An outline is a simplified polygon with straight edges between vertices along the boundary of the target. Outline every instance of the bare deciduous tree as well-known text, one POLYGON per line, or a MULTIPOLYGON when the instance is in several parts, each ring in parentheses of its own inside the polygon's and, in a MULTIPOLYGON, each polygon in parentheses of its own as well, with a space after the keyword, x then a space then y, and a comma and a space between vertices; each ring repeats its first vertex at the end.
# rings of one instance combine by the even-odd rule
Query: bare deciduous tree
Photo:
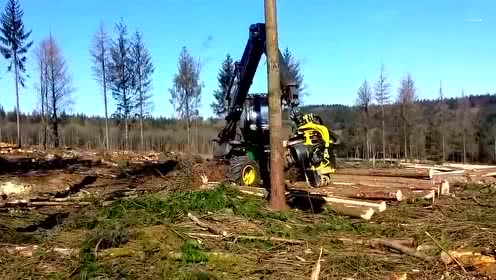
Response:
POLYGON ((389 104, 390 98, 390 86, 387 81, 387 77, 385 73, 384 65, 381 65, 381 70, 379 78, 376 83, 374 88, 375 92, 375 98, 381 109, 382 134, 382 139, 383 159, 385 163, 386 156, 386 143, 385 120, 385 105, 389 104))
POLYGON ((169 90, 171 97, 170 101, 173 105, 179 117, 186 118, 188 139, 188 149, 191 149, 191 135, 190 131, 192 118, 198 113, 198 109, 200 105, 202 88, 203 86, 200 80, 200 68, 199 63, 197 63, 189 53, 186 47, 183 47, 180 53, 178 65, 178 71, 173 78, 173 85, 169 90))
POLYGON ((416 90, 414 82, 410 73, 407 73, 405 77, 402 79, 400 88, 398 90, 398 102, 400 105, 400 113, 403 124, 404 148, 404 154, 406 160, 409 154, 407 142, 409 138, 409 127, 411 124, 414 107, 414 104, 416 100, 416 90))
POLYGON ((110 39, 108 34, 102 21, 98 30, 94 35, 92 45, 90 49, 90 53, 92 60, 93 64, 92 68, 95 79, 97 80, 102 88, 104 102, 105 118, 105 143, 106 149, 109 149, 109 137, 108 114, 108 107, 107 90, 109 87, 109 66, 110 56, 109 47, 110 39))
POLYGON ((367 160, 370 156, 370 150, 369 131, 369 127, 370 117, 369 113, 370 107, 372 100, 372 93, 371 89, 367 80, 364 80, 362 84, 357 93, 357 99, 355 100, 355 104, 359 109, 361 113, 362 118, 362 122, 365 136, 366 156, 367 160))
POLYGON ((53 138, 54 147, 58 148, 60 143, 59 140, 59 113, 71 103, 71 95, 73 91, 72 84, 72 79, 68 72, 67 66, 61 50, 55 41, 51 33, 47 42, 42 44, 48 47, 47 54, 47 77, 46 82, 48 86, 48 97, 47 101, 51 119, 53 138))
POLYGON ((47 149, 48 133, 48 70, 49 44, 49 40, 42 40, 39 44, 35 50, 35 54, 37 65, 37 69, 39 73, 39 90, 41 106, 41 112, 43 139, 43 146, 45 150, 47 149))
POLYGON ((151 59, 151 56, 147 48, 145 47, 142 34, 137 31, 136 32, 133 39, 131 51, 132 62, 134 67, 133 82, 136 93, 136 106, 138 110, 138 115, 140 122, 140 139, 141 149, 145 149, 144 143, 143 120, 150 112, 152 103, 151 100, 152 95, 149 93, 152 87, 152 80, 151 76, 153 75, 155 69, 151 59))

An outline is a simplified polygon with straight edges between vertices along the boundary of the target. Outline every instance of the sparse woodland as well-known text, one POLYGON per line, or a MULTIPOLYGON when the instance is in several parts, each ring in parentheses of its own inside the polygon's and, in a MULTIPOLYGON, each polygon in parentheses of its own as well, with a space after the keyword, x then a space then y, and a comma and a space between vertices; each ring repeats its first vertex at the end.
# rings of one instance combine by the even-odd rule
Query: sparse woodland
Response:
MULTIPOLYGON (((153 56, 146 47, 146 39, 140 31, 130 32, 123 19, 108 27, 102 22, 96 30, 89 47, 88 59, 92 61, 92 70, 96 82, 100 87, 102 116, 87 116, 83 113, 67 114, 69 107, 77 112, 77 105, 72 102, 72 97, 77 86, 72 84, 72 77, 79 73, 72 73, 64 55, 62 43, 57 41, 57 34, 47 34, 41 42, 30 42, 31 30, 22 24, 23 11, 18 0, 10 0, 6 5, 1 17, 0 50, 12 75, 3 79, 12 78, 17 88, 25 85, 28 81, 36 85, 36 97, 40 105, 32 112, 23 111, 19 105, 12 109, 0 107, 0 140, 25 145, 38 145, 44 147, 82 147, 95 149, 170 150, 175 149, 200 153, 211 153, 213 140, 222 126, 227 109, 224 97, 235 74, 235 58, 228 53, 219 68, 217 88, 214 92, 205 92, 200 62, 195 60, 185 45, 178 53, 177 70, 176 74, 168 78, 170 83, 168 92, 161 93, 173 106, 177 117, 173 119, 152 117, 153 75, 155 71, 153 56), (211 94, 215 97, 210 107, 215 117, 206 119, 199 114, 202 97, 211 94), (28 63, 35 64, 36 72, 27 77, 25 70, 28 63), (117 106, 115 112, 109 112, 109 104, 113 100, 117 106)), ((385 66, 381 65, 376 77, 370 77, 358 86, 354 106, 324 104, 320 105, 310 105, 303 103, 303 111, 319 114, 330 128, 340 135, 341 144, 337 150, 338 156, 374 159, 396 158, 442 160, 465 162, 496 162, 496 96, 488 93, 484 95, 466 95, 464 90, 460 88, 459 98, 446 98, 440 83, 438 99, 426 100, 420 98, 413 73, 406 73, 400 81, 390 81, 385 66)), ((298 61, 286 47, 283 56, 298 84, 298 91, 303 100, 309 93, 304 82, 304 77, 298 61)), ((17 92, 3 93, 19 96, 17 92)))

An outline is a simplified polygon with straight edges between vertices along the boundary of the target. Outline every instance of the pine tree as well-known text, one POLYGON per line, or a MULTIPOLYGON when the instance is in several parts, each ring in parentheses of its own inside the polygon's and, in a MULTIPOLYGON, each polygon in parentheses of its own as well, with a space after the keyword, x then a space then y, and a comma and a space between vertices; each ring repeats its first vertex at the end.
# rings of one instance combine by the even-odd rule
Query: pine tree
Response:
POLYGON ((19 85, 24 88, 25 84, 25 79, 23 75, 26 71, 25 67, 25 63, 27 59, 25 55, 33 43, 32 41, 26 42, 32 32, 30 31, 25 32, 23 20, 22 22, 23 12, 18 1, 19 0, 9 0, 0 19, 1 24, 0 31, 0 52, 4 57, 5 59, 10 61, 8 68, 9 73, 13 68, 14 70, 16 95, 16 107, 17 129, 17 144, 20 148, 21 144, 20 116, 19 85))
POLYGON ((223 62, 220 70, 217 77, 218 83, 218 89, 214 90, 214 101, 210 105, 215 115, 221 117, 227 113, 228 107, 227 109, 226 95, 229 94, 230 86, 234 80, 235 70, 235 64, 229 53, 227 55, 223 62))
POLYGON ((117 38, 112 41, 110 50, 111 58, 109 68, 113 98, 115 99, 117 108, 114 116, 124 121, 125 139, 125 150, 129 149, 129 119, 135 107, 135 100, 132 89, 133 75, 133 70, 134 72, 131 56, 131 44, 128 35, 127 27, 122 20, 114 27, 117 33, 117 38))
POLYGON ((300 62, 295 58, 288 48, 285 48, 282 54, 282 55, 284 62, 288 67, 289 73, 296 83, 297 93, 299 96, 300 103, 303 104, 304 98, 309 95, 308 94, 307 90, 306 92, 306 87, 303 80, 304 76, 301 72, 300 66, 300 62))
POLYGON ((189 53, 186 47, 183 47, 180 53, 177 72, 173 78, 173 85, 169 90, 171 97, 170 101, 174 107, 179 117, 186 118, 188 139, 188 149, 191 149, 191 135, 190 131, 192 118, 198 115, 198 109, 200 105, 201 97, 201 93, 203 85, 200 79, 200 70, 199 63, 197 63, 189 53))
POLYGON ((144 144, 143 119, 150 113, 151 107, 151 94, 149 94, 152 86, 152 81, 151 77, 154 72, 154 66, 152 62, 150 53, 144 44, 143 35, 136 31, 132 42, 131 55, 134 72, 133 79, 133 86, 136 92, 136 106, 137 112, 140 122, 140 139, 141 149, 145 149, 144 144))

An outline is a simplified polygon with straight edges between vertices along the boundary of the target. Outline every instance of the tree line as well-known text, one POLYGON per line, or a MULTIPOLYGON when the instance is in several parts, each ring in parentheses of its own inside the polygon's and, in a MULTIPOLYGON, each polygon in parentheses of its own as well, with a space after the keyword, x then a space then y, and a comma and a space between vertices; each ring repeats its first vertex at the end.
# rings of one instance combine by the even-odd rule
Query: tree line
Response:
MULTIPOLYGON (((143 33, 138 30, 130 33, 123 19, 115 23, 111 32, 101 22, 89 45, 89 57, 92 62, 92 73, 101 90, 103 118, 85 116, 81 114, 69 115, 65 112, 73 103, 74 88, 69 67, 55 34, 49 33, 39 42, 35 43, 29 39, 32 32, 24 27, 22 10, 18 0, 8 0, 0 19, 0 52, 7 63, 7 69, 12 75, 15 86, 16 104, 13 113, 0 109, 0 140, 16 141, 19 147, 24 143, 55 147, 70 145, 96 148, 117 149, 162 149, 165 140, 189 152, 193 146, 204 145, 196 151, 207 152, 209 143, 216 135, 214 128, 218 130, 229 109, 225 99, 238 75, 236 62, 228 52, 224 58, 217 76, 217 87, 213 93, 214 101, 209 105, 217 120, 204 121, 199 112, 204 86, 201 75, 202 65, 199 59, 195 59, 185 45, 179 51, 176 72, 171 78, 167 94, 176 114, 176 120, 162 127, 164 138, 149 130, 165 120, 150 116, 153 109, 152 93, 155 68, 151 54, 146 46, 143 33), (28 79, 34 79, 40 107, 30 115, 20 111, 19 89, 25 87, 28 79), (31 50, 35 56, 36 74, 31 77, 26 73, 27 55, 31 50), (109 112, 108 105, 112 98, 115 103, 116 112, 109 112)), ((374 82, 364 81, 357 91, 357 96, 353 106, 335 105, 321 105, 303 106, 303 110, 319 114, 332 129, 338 132, 343 140, 338 150, 339 155, 366 158, 396 158, 468 161, 496 161, 496 100, 492 95, 480 96, 468 96, 462 88, 459 98, 445 98, 441 82, 439 88, 439 97, 435 100, 421 100, 418 96, 414 78, 410 73, 406 73, 395 90, 391 85, 383 64, 374 82)), ((283 58, 296 82, 299 95, 304 100, 308 93, 299 62, 286 47, 283 51, 283 58)))
POLYGON ((399 82, 399 86, 395 89, 391 85, 386 73, 384 65, 382 65, 376 81, 372 83, 365 79, 357 90, 354 106, 334 105, 320 105, 308 106, 305 111, 320 114, 326 123, 330 125, 339 134, 342 141, 337 151, 340 156, 370 159, 416 159, 423 160, 471 162, 496 162, 496 96, 491 94, 481 95, 467 95, 464 89, 460 89, 458 97, 446 98, 443 88, 442 81, 440 81, 437 98, 433 100, 427 100, 419 98, 414 78, 411 73, 406 73, 399 82))

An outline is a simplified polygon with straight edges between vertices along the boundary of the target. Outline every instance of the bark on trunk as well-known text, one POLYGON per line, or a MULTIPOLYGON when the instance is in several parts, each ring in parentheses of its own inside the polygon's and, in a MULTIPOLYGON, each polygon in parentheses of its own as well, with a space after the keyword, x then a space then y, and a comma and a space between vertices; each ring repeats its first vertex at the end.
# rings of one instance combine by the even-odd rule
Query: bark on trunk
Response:
POLYGON ((17 53, 13 51, 13 56, 15 72, 15 80, 16 100, 16 109, 17 129, 17 145, 20 149, 22 145, 21 140, 20 121, 20 110, 19 91, 18 87, 19 75, 17 61, 17 53))
POLYGON ((350 195, 349 197, 354 198, 360 198, 372 200, 386 200, 401 201, 403 197, 402 192, 403 191, 399 190, 395 192, 379 191, 361 191, 354 195, 350 195))
POLYGON ((385 122, 384 105, 381 105, 382 117, 382 136, 383 154, 383 163, 385 163, 386 159, 386 148, 385 131, 385 122))
POLYGON ((374 176, 395 177, 413 178, 420 179, 430 179, 434 172, 430 169, 354 169, 350 168, 348 169, 337 169, 336 174, 348 175, 363 176, 374 176))
MULTIPOLYGON (((106 75, 106 71, 105 58, 103 53, 102 62, 102 78, 104 99, 105 115, 105 141, 106 149, 109 150, 109 135, 108 116, 108 108, 107 93, 106 88, 107 90, 106 75)), ((103 40, 102 42, 102 53, 106 52, 104 51, 103 40)))

